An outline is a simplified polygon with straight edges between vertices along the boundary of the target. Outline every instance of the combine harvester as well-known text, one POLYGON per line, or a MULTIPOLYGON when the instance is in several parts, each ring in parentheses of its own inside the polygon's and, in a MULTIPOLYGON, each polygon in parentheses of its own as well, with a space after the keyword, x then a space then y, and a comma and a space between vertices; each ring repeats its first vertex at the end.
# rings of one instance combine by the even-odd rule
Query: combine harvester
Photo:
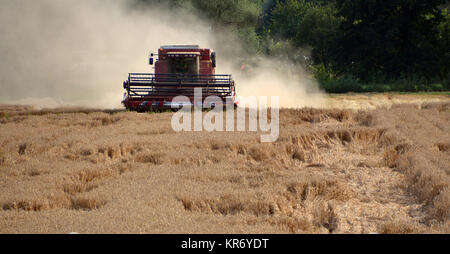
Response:
MULTIPOLYGON (((235 108, 237 105, 235 98, 235 84, 230 74, 215 74, 216 60, 216 54, 211 49, 201 48, 196 45, 174 45, 172 46, 161 46, 158 51, 158 58, 155 64, 155 73, 130 73, 128 79, 123 84, 124 89, 127 89, 122 102, 128 110, 141 112, 150 111, 158 111, 166 109, 178 109, 187 104, 204 108, 213 108, 220 105, 233 104, 235 108), (190 102, 172 102, 176 96, 184 96, 188 98, 190 102), (194 88, 201 88, 201 98, 194 97, 194 88), (209 96, 216 96, 221 99, 213 102, 204 100, 209 96)), ((154 61, 152 52, 149 59, 149 64, 153 65, 154 61)))

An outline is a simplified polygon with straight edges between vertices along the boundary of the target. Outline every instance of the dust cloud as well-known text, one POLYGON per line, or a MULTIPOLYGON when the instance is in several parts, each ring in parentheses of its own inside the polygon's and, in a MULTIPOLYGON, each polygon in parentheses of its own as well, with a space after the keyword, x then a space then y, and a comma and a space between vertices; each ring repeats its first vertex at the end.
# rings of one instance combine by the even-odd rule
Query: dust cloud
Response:
POLYGON ((243 72, 236 71, 235 79, 238 81, 236 91, 237 95, 242 97, 255 96, 279 96, 279 106, 285 108, 290 108, 313 107, 319 108, 323 107, 325 100, 325 94, 319 88, 317 82, 300 67, 293 64, 288 61, 282 61, 278 59, 271 59, 263 57, 258 59, 258 65, 252 69, 250 75, 245 73, 245 65, 243 72))
POLYGON ((242 96, 275 95, 280 96, 280 106, 288 107, 299 106, 320 106, 322 96, 314 81, 303 76, 286 74, 287 69, 279 70, 282 65, 289 65, 270 59, 261 59, 250 75, 240 68, 232 58, 242 51, 238 42, 230 47, 231 40, 219 40, 208 23, 194 15, 181 11, 169 10, 163 7, 132 7, 133 1, 71 0, 58 1, 50 0, 0 0, 0 35, 0 50, 2 57, 0 64, 0 103, 34 105, 40 107, 78 106, 107 108, 119 108, 123 93, 122 83, 127 77, 129 72, 153 72, 153 68, 148 65, 148 54, 157 50, 159 46, 166 44, 194 44, 215 49, 218 56, 218 66, 217 73, 232 73, 237 83, 237 93, 242 96), (234 49, 234 54, 228 54, 230 48, 234 49))

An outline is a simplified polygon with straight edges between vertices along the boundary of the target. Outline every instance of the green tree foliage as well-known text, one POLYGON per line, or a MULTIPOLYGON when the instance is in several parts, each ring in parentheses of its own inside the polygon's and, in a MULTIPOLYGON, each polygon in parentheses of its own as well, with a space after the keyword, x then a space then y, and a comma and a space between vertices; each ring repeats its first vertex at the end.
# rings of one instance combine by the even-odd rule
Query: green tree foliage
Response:
POLYGON ((438 42, 438 28, 443 16, 437 6, 443 1, 437 0, 391 0, 387 1, 377 0, 366 1, 362 0, 337 0, 338 15, 343 17, 338 38, 334 42, 333 52, 335 67, 339 72, 353 75, 366 82, 378 79, 410 79, 422 77, 430 81, 436 76, 438 69, 436 58, 440 52, 436 46, 438 42))
POLYGON ((438 38, 439 36, 438 44, 437 46, 439 55, 437 56, 438 60, 439 72, 439 77, 444 86, 446 90, 450 90, 450 14, 448 9, 443 9, 442 12, 443 17, 444 17, 442 21, 439 25, 439 33, 438 38))
MULTIPOLYGON (((295 46, 300 47, 306 47, 308 46, 312 48, 312 54, 314 62, 319 63, 323 63, 328 69, 330 61, 330 48, 333 47, 333 42, 336 36, 339 31, 339 27, 341 20, 336 16, 336 12, 332 5, 326 6, 322 6, 303 1, 289 1, 284 4, 278 5, 275 9, 276 13, 279 9, 283 11, 287 9, 292 10, 290 4, 294 5, 294 7, 299 9, 298 14, 300 14, 297 20, 292 27, 292 40, 295 46)), ((277 21, 275 21, 273 31, 276 32, 278 27, 283 26, 277 21)), ((282 27, 282 31, 288 29, 282 27)))
POLYGON ((207 1, 201 0, 192 0, 193 6, 202 12, 202 13, 212 21, 212 25, 216 26, 221 25, 236 27, 250 27, 254 28, 257 26, 260 14, 261 14, 261 2, 253 0, 211 0, 207 1))
POLYGON ((264 54, 273 57, 287 58, 312 70, 325 88, 331 91, 378 91, 401 90, 409 91, 424 90, 449 90, 450 42, 450 18, 448 10, 450 5, 447 0, 167 0, 134 0, 142 3, 155 4, 164 4, 170 8, 182 8, 201 16, 210 22, 213 31, 219 34, 224 29, 231 31, 242 41, 245 51, 251 55, 264 54))
POLYGON ((261 1, 255 0, 211 0, 207 1, 201 0, 192 0, 193 6, 211 21, 211 25, 214 32, 219 32, 220 34, 221 29, 228 29, 234 32, 243 43, 244 49, 250 54, 256 54, 261 51, 260 38, 256 31, 260 18, 262 10, 261 1))

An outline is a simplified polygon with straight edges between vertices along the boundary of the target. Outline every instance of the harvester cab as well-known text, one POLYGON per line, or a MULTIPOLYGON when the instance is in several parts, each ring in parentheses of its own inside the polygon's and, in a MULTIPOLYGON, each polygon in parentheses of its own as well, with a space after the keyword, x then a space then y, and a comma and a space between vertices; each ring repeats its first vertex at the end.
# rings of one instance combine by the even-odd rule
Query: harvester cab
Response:
POLYGON ((154 60, 155 54, 151 53, 149 59, 149 64, 154 65, 155 73, 130 73, 123 86, 126 91, 122 102, 128 110, 141 111, 146 111, 158 109, 178 108, 188 102, 192 105, 201 103, 202 108, 209 108, 217 106, 220 104, 232 104, 236 107, 235 96, 235 83, 230 74, 215 74, 216 62, 216 54, 211 49, 201 48, 196 45, 174 45, 170 46, 162 46, 159 48, 156 61, 154 60), (181 104, 172 100, 178 96, 185 96, 189 101, 181 104), (206 100, 210 95, 220 99, 211 103, 206 100), (201 97, 197 99, 198 95, 193 91, 201 91, 201 97))

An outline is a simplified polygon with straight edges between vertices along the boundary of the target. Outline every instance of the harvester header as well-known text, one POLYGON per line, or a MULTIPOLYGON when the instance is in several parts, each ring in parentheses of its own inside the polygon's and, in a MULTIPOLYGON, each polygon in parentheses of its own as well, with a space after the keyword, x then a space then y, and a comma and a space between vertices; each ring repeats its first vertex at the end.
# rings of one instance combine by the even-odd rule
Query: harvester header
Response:
POLYGON ((235 83, 230 74, 215 74, 216 62, 216 56, 215 52, 207 48, 201 48, 197 45, 168 45, 159 47, 156 61, 154 62, 155 54, 151 53, 149 59, 149 65, 155 65, 155 73, 130 73, 123 86, 126 91, 122 102, 128 110, 145 111, 159 109, 176 108, 178 104, 171 103, 176 96, 183 96, 187 97, 193 106, 194 101, 194 88, 201 88, 202 96, 202 107, 207 108, 217 106, 217 102, 212 105, 205 105, 205 99, 209 96, 218 96, 224 104, 229 103, 235 104, 235 83))

